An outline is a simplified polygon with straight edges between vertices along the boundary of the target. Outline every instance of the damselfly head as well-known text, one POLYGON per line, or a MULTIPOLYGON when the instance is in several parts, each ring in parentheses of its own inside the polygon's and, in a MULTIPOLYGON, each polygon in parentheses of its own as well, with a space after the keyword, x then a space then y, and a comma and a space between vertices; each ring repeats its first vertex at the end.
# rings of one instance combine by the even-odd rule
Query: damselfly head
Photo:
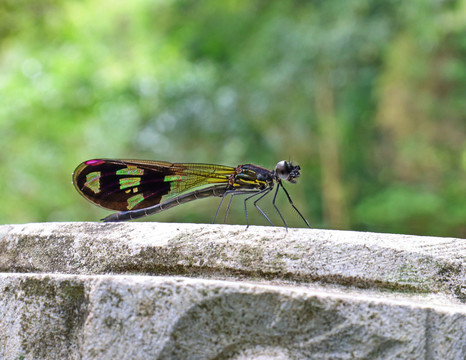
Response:
POLYGON ((292 183, 296 183, 295 179, 299 177, 300 175, 300 166, 298 165, 294 165, 290 162, 284 160, 279 162, 278 162, 276 166, 274 171, 277 177, 281 179, 292 183))

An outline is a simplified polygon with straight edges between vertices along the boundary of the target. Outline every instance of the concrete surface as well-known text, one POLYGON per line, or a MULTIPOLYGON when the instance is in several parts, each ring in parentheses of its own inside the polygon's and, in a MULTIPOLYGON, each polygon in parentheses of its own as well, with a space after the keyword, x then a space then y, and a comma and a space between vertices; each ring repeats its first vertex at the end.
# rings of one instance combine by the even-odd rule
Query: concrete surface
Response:
POLYGON ((0 359, 462 359, 466 359, 466 240, 402 235, 304 229, 288 229, 269 227, 250 227, 246 232, 244 226, 146 223, 43 223, 45 224, 0 225, 0 359))

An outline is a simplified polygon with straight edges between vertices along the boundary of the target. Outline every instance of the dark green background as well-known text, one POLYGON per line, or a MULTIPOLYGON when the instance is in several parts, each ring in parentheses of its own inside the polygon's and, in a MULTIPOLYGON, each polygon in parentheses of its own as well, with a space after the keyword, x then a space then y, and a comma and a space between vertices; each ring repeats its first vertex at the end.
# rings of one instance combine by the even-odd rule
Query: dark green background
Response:
MULTIPOLYGON (((286 186, 295 202, 314 227, 466 237, 466 24, 465 17, 466 1, 403 0, 257 1, 140 1, 1 0, 0 7, 0 223, 97 220, 109 213, 83 200, 71 185, 71 173, 80 162, 95 157, 156 159, 177 162, 208 162, 235 166, 246 162, 272 168, 283 158, 300 164, 303 172, 298 184, 286 186)), ((152 221, 211 222, 219 199, 210 199, 188 204, 151 217, 152 221)), ((303 225, 281 195, 279 205, 292 227, 303 225)), ((236 198, 228 223, 245 223, 242 202, 236 198)), ((279 221, 267 198, 262 204, 278 225, 279 221)), ((264 225, 266 221, 250 209, 251 222, 264 225)))

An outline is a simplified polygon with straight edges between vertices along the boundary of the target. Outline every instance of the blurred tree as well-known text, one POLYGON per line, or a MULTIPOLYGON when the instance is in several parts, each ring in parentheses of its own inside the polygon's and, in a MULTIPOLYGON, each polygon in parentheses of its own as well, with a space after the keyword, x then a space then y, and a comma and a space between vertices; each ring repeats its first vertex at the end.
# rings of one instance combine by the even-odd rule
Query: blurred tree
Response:
POLYGON ((465 1, 443 3, 419 1, 411 4, 403 4, 399 14, 404 17, 403 22, 410 25, 400 30, 387 49, 384 70, 379 79, 379 102, 376 120, 381 142, 377 148, 375 161, 381 187, 374 194, 361 201, 359 215, 362 222, 391 224, 396 232, 409 227, 413 232, 436 234, 465 234, 466 214, 466 179, 464 161, 466 138, 466 103, 462 99, 466 91, 466 72, 464 68, 466 53, 464 11, 465 1), (434 24, 427 22, 428 18, 435 18, 434 24))
MULTIPOLYGON (((313 226, 453 236, 466 235, 465 171, 466 167, 464 90, 466 85, 464 0, 437 1, 365 0, 313 2, 291 1, 160 1, 140 0, 131 2, 42 0, 34 2, 6 1, 0 4, 0 160, 0 171, 7 175, 0 179, 0 191, 6 206, 0 209, 1 222, 83 219, 96 219, 103 213, 78 198, 70 184, 70 173, 79 162, 92 157, 133 157, 177 161, 215 162, 230 165, 249 162, 272 168, 277 161, 291 158, 302 166, 300 184, 289 188, 292 196, 313 226)), ((149 220, 176 221, 208 221, 214 213, 217 199, 167 212, 149 220)), ((303 226, 283 198, 283 213, 292 226, 303 226)), ((235 206, 229 222, 244 223, 243 206, 235 206)), ((252 222, 263 224, 264 220, 251 214, 252 222)))

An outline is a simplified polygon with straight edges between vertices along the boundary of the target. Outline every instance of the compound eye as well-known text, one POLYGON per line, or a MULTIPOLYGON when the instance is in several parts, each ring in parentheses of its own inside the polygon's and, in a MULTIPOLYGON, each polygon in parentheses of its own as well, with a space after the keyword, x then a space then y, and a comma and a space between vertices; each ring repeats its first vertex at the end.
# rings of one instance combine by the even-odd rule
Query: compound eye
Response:
POLYGON ((285 180, 289 180, 290 174, 289 168, 287 162, 285 161, 281 161, 276 165, 275 170, 275 172, 280 179, 285 180))

